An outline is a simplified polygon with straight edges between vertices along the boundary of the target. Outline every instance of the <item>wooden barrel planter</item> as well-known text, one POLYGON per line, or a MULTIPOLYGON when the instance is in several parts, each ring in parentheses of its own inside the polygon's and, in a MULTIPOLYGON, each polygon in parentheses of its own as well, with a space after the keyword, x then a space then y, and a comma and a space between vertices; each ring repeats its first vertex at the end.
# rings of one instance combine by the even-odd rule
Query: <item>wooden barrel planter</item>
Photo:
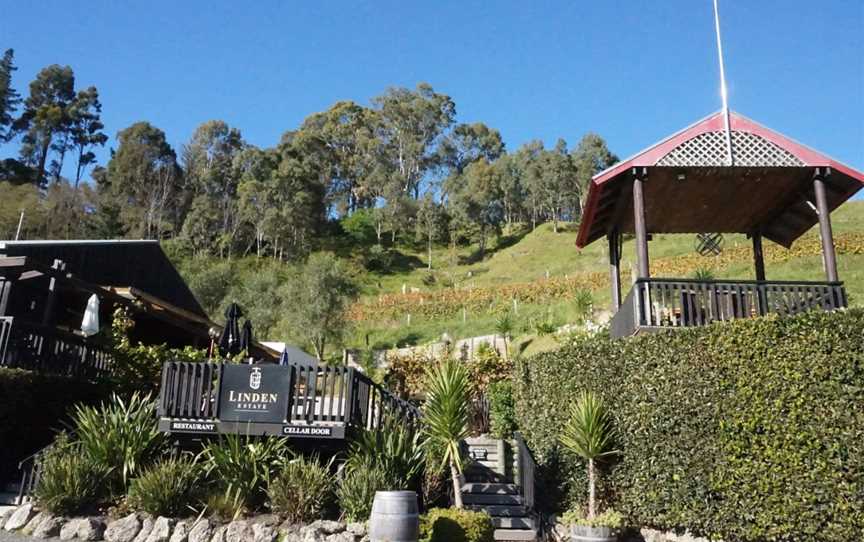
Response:
POLYGON ((618 542, 618 530, 608 527, 591 527, 579 525, 571 525, 571 542, 618 542))
POLYGON ((419 516, 417 500, 417 494, 412 491, 378 491, 375 496, 369 523, 369 532, 370 542, 417 542, 419 535, 419 516))

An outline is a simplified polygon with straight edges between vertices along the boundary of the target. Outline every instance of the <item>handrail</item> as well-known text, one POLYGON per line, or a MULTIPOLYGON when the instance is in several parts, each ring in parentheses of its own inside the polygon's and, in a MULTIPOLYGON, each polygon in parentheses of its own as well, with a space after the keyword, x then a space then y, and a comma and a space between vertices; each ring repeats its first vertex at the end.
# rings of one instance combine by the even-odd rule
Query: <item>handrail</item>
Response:
POLYGON ((815 286, 841 286, 845 283, 841 281, 805 281, 783 280, 768 280, 760 281, 756 280, 734 279, 708 279, 704 280, 700 279, 684 278, 658 277, 652 277, 648 278, 636 278, 634 283, 649 283, 653 282, 703 284, 730 284, 753 285, 792 285, 815 286))
POLYGON ((535 486, 536 462, 523 437, 520 432, 514 432, 514 436, 517 446, 519 473, 518 471, 519 485, 523 494, 523 499, 525 507, 529 510, 533 510, 535 505, 535 486))
POLYGON ((24 504, 24 498, 32 494, 41 476, 41 464, 39 460, 41 457, 54 444, 49 444, 27 457, 21 460, 18 464, 18 468, 21 473, 21 479, 15 504, 20 505, 24 504))

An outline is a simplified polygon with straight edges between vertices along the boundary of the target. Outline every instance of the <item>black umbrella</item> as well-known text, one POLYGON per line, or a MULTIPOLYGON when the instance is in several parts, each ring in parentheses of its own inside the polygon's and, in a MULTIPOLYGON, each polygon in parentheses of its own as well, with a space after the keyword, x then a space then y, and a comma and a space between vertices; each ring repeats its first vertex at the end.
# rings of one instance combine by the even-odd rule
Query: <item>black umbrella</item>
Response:
POLYGON ((288 366, 290 362, 290 360, 287 349, 287 345, 283 350, 280 356, 279 363, 280 366, 288 366))
POLYGON ((241 339, 239 325, 239 320, 243 314, 241 308, 235 303, 231 303, 225 311, 226 322, 219 339, 219 349, 222 354, 229 357, 235 355, 241 351, 240 344, 241 339))
POLYGON ((247 318, 243 326, 242 331, 240 335, 240 351, 245 353, 247 357, 251 357, 250 349, 253 343, 253 333, 251 321, 247 318))

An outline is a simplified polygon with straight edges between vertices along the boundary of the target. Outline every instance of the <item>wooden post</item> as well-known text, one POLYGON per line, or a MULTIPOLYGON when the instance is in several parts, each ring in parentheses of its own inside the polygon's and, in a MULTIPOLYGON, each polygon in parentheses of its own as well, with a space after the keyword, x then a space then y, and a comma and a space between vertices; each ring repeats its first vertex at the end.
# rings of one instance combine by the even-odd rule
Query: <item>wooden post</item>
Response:
MULTIPOLYGON (((52 276, 49 280, 48 292, 46 297, 46 301, 43 312, 42 325, 46 326, 50 326, 52 322, 54 314, 54 309, 56 294, 56 279, 52 276)), ((61 260, 55 259, 51 268, 59 271, 65 270, 65 263, 61 260)))
POLYGON ((7 316, 10 292, 12 287, 12 282, 4 277, 0 277, 0 316, 7 316))
POLYGON ((764 257, 761 232, 758 229, 751 234, 751 238, 753 247, 753 253, 756 281, 766 281, 764 257))
POLYGON ((637 174, 634 167, 633 191, 634 225, 636 241, 638 268, 638 278, 650 278, 650 274, 647 239, 647 233, 644 203, 643 182, 643 177, 637 174))
POLYGON ((833 236, 830 218, 830 212, 827 201, 823 174, 817 167, 814 179, 814 189, 820 229, 820 234, 826 275, 828 282, 835 282, 839 281, 837 269, 835 249, 833 241, 833 236))
POLYGON ((612 308, 613 312, 617 312, 621 305, 620 259, 619 242, 620 236, 617 228, 614 228, 607 236, 609 251, 611 291, 612 295, 612 308))

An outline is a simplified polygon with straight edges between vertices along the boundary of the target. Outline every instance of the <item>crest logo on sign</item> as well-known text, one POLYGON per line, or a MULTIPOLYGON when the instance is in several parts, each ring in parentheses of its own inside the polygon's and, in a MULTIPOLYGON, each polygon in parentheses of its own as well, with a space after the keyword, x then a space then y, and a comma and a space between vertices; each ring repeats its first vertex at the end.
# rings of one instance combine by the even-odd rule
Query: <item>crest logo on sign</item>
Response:
POLYGON ((253 368, 249 378, 249 387, 253 390, 258 390, 261 385, 261 381, 262 377, 260 368, 253 368))

